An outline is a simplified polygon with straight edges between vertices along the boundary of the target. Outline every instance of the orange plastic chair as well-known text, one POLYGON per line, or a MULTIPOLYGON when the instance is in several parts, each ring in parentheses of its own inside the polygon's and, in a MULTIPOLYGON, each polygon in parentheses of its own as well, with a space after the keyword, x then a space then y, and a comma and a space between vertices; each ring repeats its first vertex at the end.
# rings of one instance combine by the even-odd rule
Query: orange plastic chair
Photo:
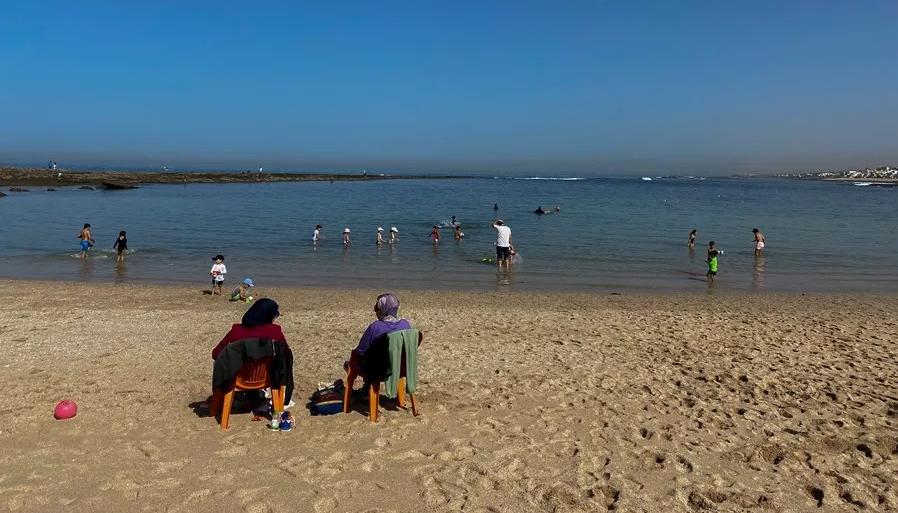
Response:
MULTIPOLYGON (((375 383, 370 383, 368 394, 369 398, 369 418, 372 423, 376 423, 378 418, 380 383, 379 381, 375 383)), ((344 393, 343 407, 344 413, 350 413, 351 397, 354 381, 359 376, 358 369, 350 365, 347 371, 347 375, 344 393)), ((403 351, 400 373, 400 378, 397 388, 397 403, 399 407, 405 408, 406 388, 406 364, 405 351, 403 351)), ((418 417, 419 413, 415 397, 415 394, 408 394, 411 405, 413 415, 418 417)), ((422 343, 424 336, 423 332, 419 332, 418 345, 422 343)))
POLYGON ((225 391, 215 389, 212 398, 209 409, 211 415, 216 416, 220 411, 221 415, 220 425, 222 430, 227 430, 235 391, 261 390, 271 388, 274 411, 273 415, 279 415, 284 409, 285 385, 279 388, 272 388, 268 369, 273 359, 269 357, 245 363, 238 372, 236 377, 225 391))

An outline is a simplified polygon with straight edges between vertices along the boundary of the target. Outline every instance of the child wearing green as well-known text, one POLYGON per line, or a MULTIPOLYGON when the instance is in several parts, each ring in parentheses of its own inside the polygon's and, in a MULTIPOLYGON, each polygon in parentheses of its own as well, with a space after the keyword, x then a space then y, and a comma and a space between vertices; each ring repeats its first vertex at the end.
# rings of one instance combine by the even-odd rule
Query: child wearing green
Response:
POLYGON ((708 280, 714 281, 716 278, 718 270, 718 257, 721 252, 716 249, 714 241, 710 241, 707 256, 706 262, 708 263, 708 270, 706 276, 710 279, 708 280))

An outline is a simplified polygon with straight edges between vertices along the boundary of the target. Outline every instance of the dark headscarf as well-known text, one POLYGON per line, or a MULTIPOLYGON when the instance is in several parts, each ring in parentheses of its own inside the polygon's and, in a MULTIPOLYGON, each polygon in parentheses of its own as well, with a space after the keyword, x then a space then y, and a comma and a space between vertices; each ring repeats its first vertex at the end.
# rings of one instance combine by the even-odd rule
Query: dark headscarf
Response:
POLYGON ((263 298, 256 302, 247 310, 242 319, 241 323, 244 328, 251 328, 267 324, 272 324, 279 315, 278 305, 273 299, 263 298))

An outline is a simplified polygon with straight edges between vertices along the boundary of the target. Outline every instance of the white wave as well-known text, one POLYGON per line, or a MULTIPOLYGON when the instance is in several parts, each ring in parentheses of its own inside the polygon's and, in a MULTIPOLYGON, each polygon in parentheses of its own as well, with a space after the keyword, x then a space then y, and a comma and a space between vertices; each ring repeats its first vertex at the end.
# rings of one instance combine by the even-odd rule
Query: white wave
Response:
POLYGON ((586 180, 586 178, 580 177, 511 177, 511 179, 516 180, 536 180, 559 181, 579 181, 586 180))

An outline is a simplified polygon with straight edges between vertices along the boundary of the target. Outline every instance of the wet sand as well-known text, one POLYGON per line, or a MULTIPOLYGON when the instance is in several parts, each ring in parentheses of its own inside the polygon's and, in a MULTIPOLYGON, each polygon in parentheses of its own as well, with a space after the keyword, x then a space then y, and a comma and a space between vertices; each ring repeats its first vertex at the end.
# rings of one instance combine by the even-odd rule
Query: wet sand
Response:
POLYGON ((208 396, 211 370, 210 350, 246 307, 203 295, 201 284, 196 288, 0 281, 8 299, 0 305, 0 327, 5 349, 0 376, 0 511, 402 511, 522 512, 885 511, 898 508, 898 296, 774 295, 628 295, 520 294, 401 291, 402 313, 427 334, 420 355, 420 418, 394 409, 384 398, 380 423, 371 426, 362 403, 349 415, 311 417, 301 405, 317 383, 342 377, 341 363, 371 318, 376 291, 258 289, 281 303, 281 323, 295 354, 297 429, 290 433, 272 433, 245 413, 232 415, 230 431, 222 432, 199 404, 208 396), (79 416, 69 421, 52 420, 53 405, 65 397, 79 402, 79 416))

